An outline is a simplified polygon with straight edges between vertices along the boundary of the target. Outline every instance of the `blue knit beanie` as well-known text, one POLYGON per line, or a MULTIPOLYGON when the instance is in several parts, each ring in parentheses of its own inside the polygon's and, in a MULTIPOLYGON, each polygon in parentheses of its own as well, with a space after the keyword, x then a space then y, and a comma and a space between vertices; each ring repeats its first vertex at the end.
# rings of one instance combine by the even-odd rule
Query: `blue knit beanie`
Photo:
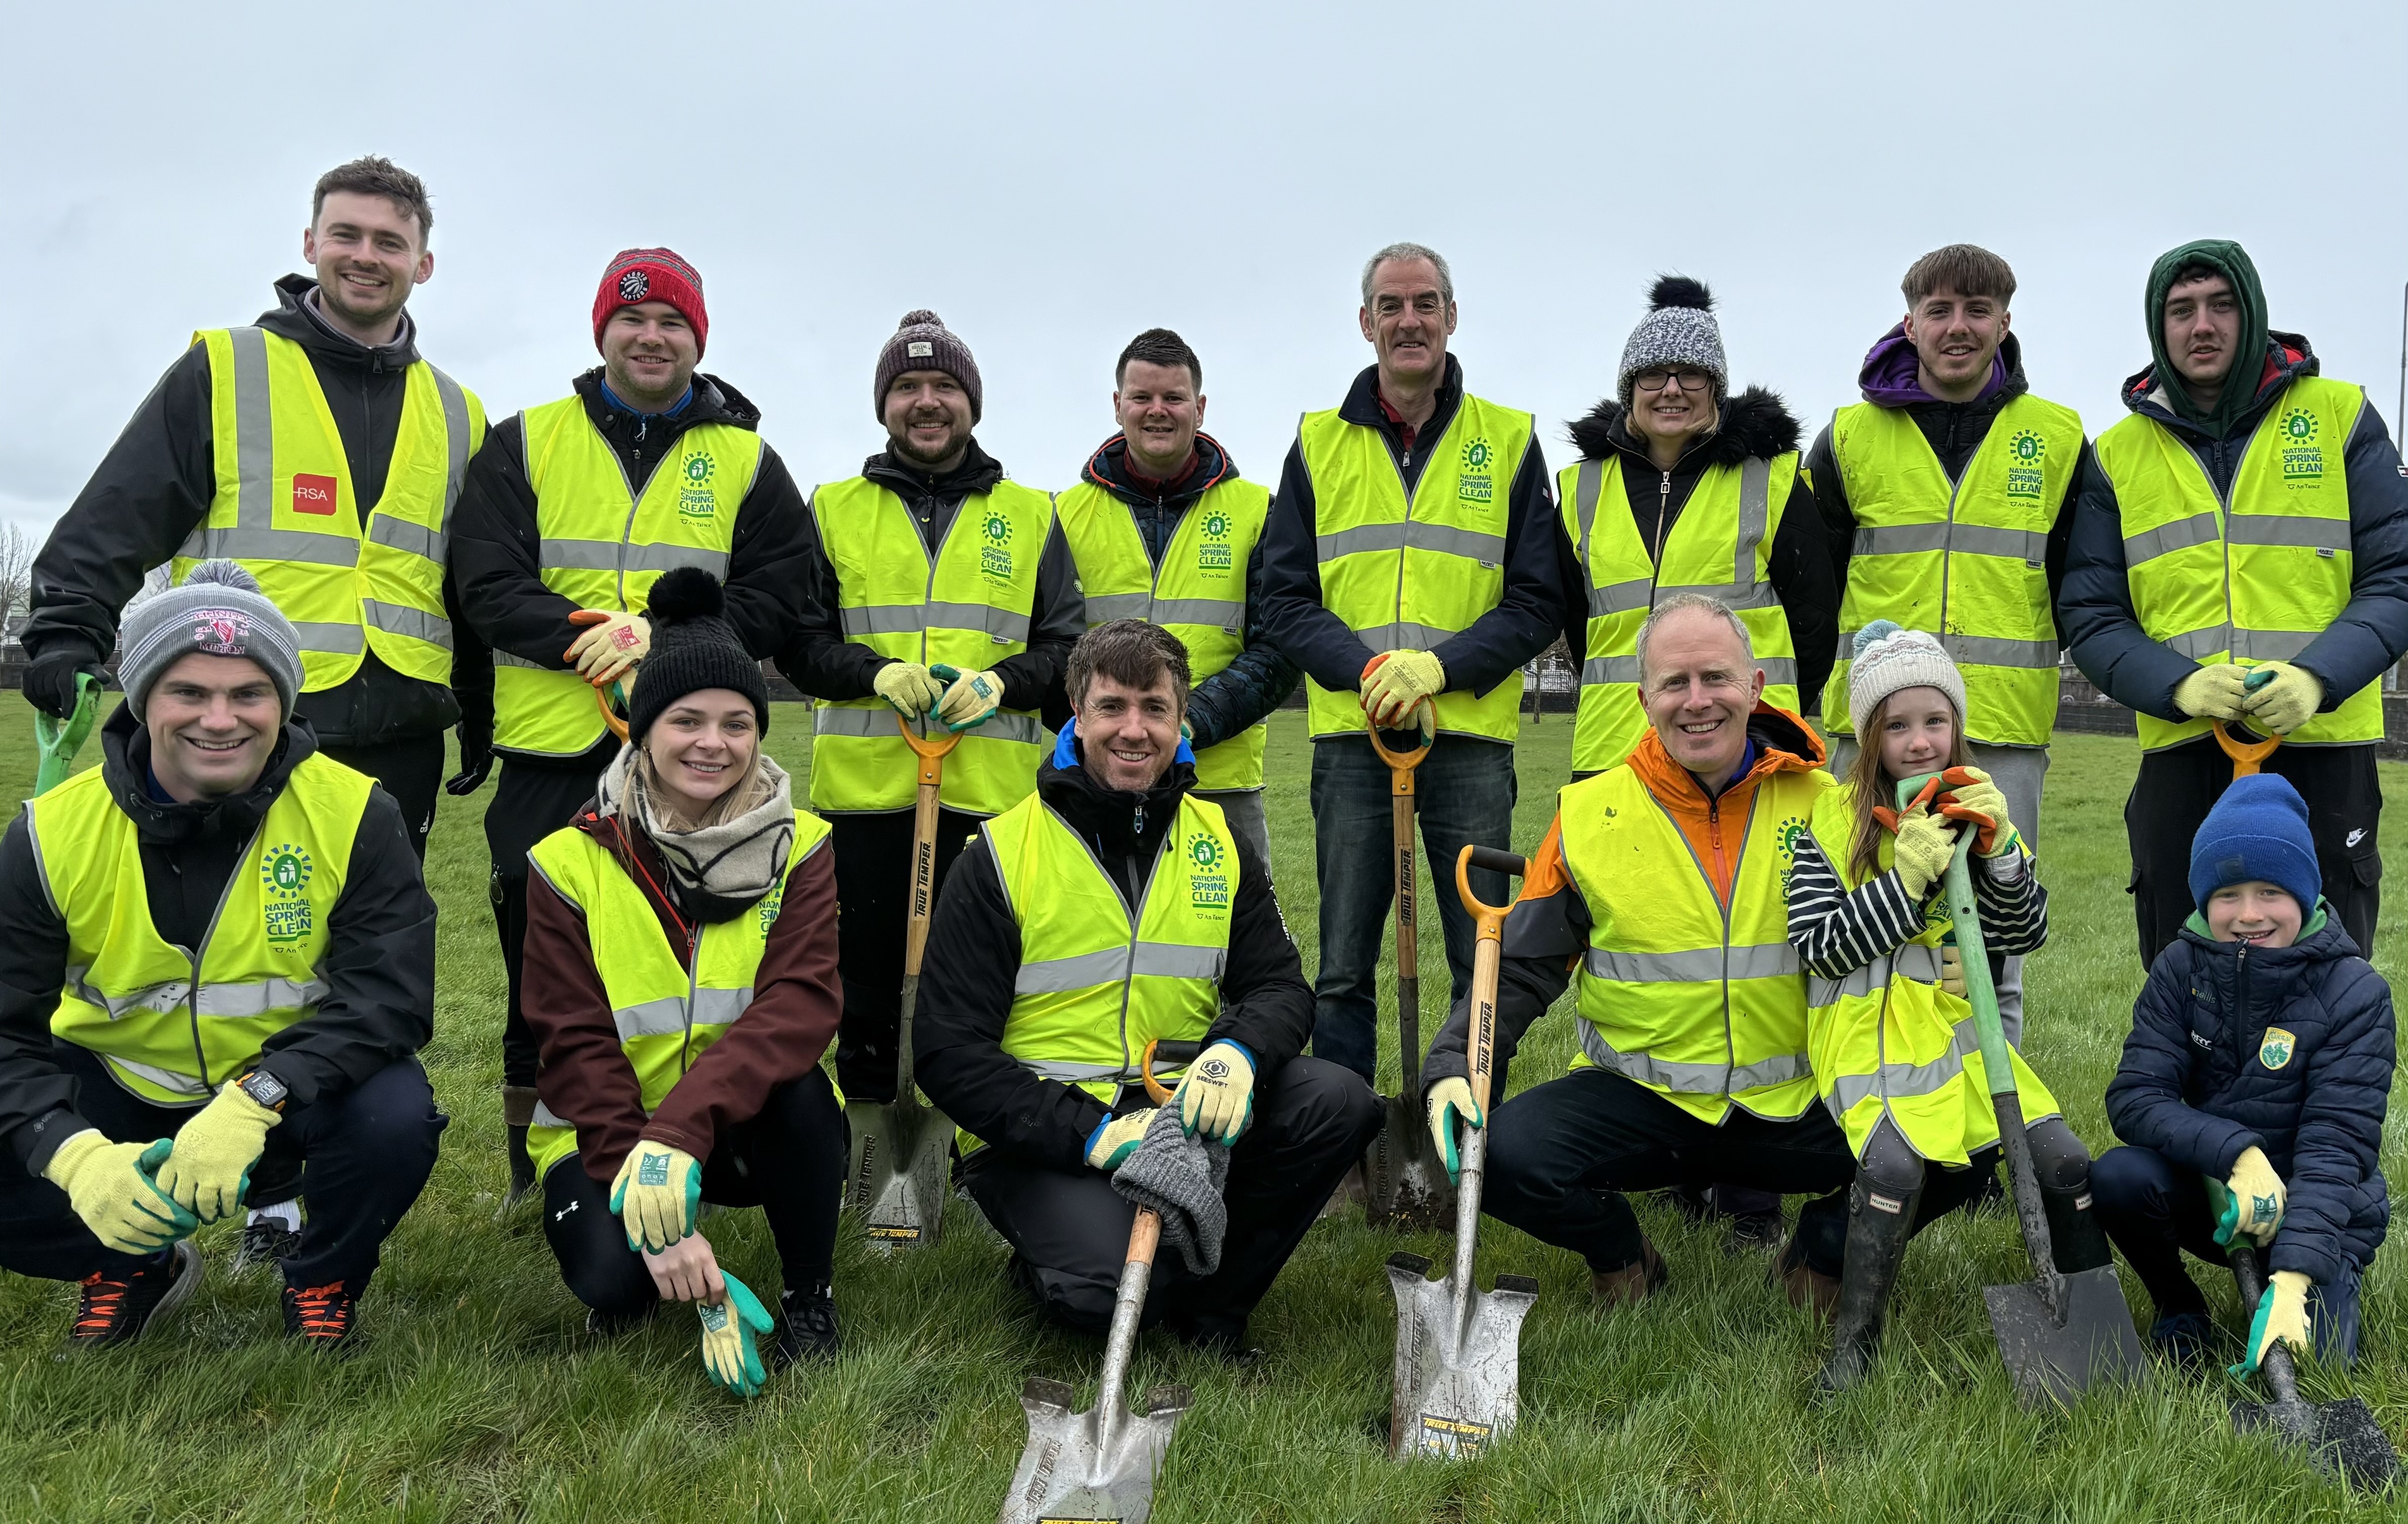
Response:
POLYGON ((2303 918, 2314 912, 2320 899, 2321 875, 2303 799, 2289 782, 2276 775, 2260 773, 2234 780, 2206 816, 2194 841, 2188 882, 2196 905, 2202 913, 2214 891, 2243 882, 2262 881, 2281 886, 2299 902, 2303 918))

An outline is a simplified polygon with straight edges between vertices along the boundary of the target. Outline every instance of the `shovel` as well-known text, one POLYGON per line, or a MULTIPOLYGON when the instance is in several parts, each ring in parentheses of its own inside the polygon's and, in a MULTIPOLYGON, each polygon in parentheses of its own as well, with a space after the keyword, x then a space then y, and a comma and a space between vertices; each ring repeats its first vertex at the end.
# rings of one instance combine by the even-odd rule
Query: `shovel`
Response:
MULTIPOLYGON (((1486 1137, 1484 1127, 1464 1129, 1455 1207, 1455 1260, 1452 1274, 1436 1282, 1426 1278, 1432 1260, 1408 1252, 1391 1256, 1386 1264, 1399 1311, 1389 1446, 1392 1458, 1472 1459, 1513 1429, 1518 1412, 1518 1338, 1521 1325, 1540 1288, 1535 1278, 1500 1273, 1494 1292, 1479 1292, 1472 1275, 1486 1137)), ((1455 878, 1461 901, 1476 922, 1475 963, 1469 1007, 1471 1036, 1469 1084, 1482 1116, 1488 1114, 1504 907, 1486 906, 1472 894, 1467 875, 1470 866, 1517 878, 1526 869, 1521 856, 1468 844, 1458 856, 1455 878)))
POLYGON ((73 712, 64 722, 37 710, 35 724, 38 754, 35 796, 39 797, 69 776, 75 757, 94 725, 101 683, 89 673, 79 673, 76 680, 77 700, 73 712))
MULTIPOLYGON (((1190 1387, 1167 1384, 1150 1387, 1136 1409, 1129 1407, 1123 1390, 1159 1239, 1160 1218, 1142 1207, 1136 1212, 1107 1341, 1096 1405, 1086 1413, 1073 1413, 1074 1389, 1067 1383, 1034 1376, 1025 1383, 1022 1402, 1029 1421, 1028 1438, 1001 1513, 998 1524, 1141 1524, 1150 1517, 1154 1481, 1180 1416, 1193 1403, 1190 1387)), ((1153 1076, 1155 1045, 1150 1043, 1140 1068, 1148 1094, 1159 1106, 1172 1097, 1153 1076)))
POLYGON ((1442 1227, 1454 1203, 1455 1188, 1427 1132, 1421 1100, 1417 934, 1414 770, 1428 755, 1430 741, 1404 752, 1390 750, 1366 716, 1371 745, 1392 774, 1392 827, 1396 882, 1394 902, 1400 1094, 1383 1098, 1384 1125, 1367 1148, 1362 1160, 1368 1221, 1417 1230, 1442 1227))
MULTIPOLYGON (((2032 1282, 1985 1287, 1985 1296, 2000 1354, 2024 1404, 2064 1403, 2100 1382, 2138 1382, 2146 1369, 2142 1348, 2115 1272, 2106 1265, 2068 1275, 2057 1271, 1997 1000, 1968 865, 1972 833, 1961 834, 1943 883, 2004 1152, 2018 1221, 2035 1273, 2032 1282)), ((1905 780, 1899 784, 1899 808, 1905 811, 1933 778, 1905 780)))
MULTIPOLYGON (((899 714, 896 726, 919 760, 910 899, 897 1031, 896 1099, 890 1103, 849 1101, 845 1109, 853 1143, 850 1173, 852 1204, 862 1214, 871 1246, 884 1251, 935 1246, 941 1234, 948 1154, 954 1131, 950 1120, 918 1096, 913 1071, 912 1027, 934 891, 936 838, 944 756, 960 741, 959 734, 918 735, 899 714)), ((943 682, 950 669, 930 669, 943 682)))
MULTIPOLYGON (((2258 774, 2262 764, 2282 743, 2282 736, 2259 737, 2249 731, 2236 737, 2229 722, 2215 721, 2211 727, 2219 746, 2233 763, 2232 780, 2258 774)), ((2254 691, 2272 680, 2274 674, 2271 669, 2261 669, 2251 673, 2244 681, 2244 691, 2254 691)))
MULTIPOLYGON (((2357 1398, 2312 1405, 2299 1396, 2294 1358, 2288 1346, 2275 1340, 2265 1352, 2259 1366, 2275 1401, 2262 1404, 2234 1398, 2230 1405, 2236 1432, 2271 1431, 2285 1441, 2308 1448, 2317 1470, 2364 1490, 2388 1488, 2400 1463, 2394 1447, 2362 1399, 2357 1398)), ((2246 1314, 2252 1316, 2266 1288, 2255 1248, 2237 1236, 2229 1254, 2246 1314)))

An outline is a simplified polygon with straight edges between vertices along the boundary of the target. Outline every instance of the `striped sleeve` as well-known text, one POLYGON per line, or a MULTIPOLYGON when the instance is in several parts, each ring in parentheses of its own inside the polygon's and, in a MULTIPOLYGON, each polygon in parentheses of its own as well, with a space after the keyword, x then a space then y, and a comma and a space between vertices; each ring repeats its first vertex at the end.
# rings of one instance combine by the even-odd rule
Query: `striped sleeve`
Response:
POLYGON ((1874 878, 1852 892, 1845 890, 1837 870, 1815 838, 1810 832, 1799 839, 1787 895, 1788 936, 1810 972, 1828 979, 1840 979, 1893 951, 1920 932, 1924 920, 1919 909, 1908 899, 1895 870, 1874 878))
MULTIPOLYGON (((1990 953, 2005 956, 2024 956, 2041 949, 2047 938, 2047 897, 2028 854, 2020 849, 1997 858, 1980 859, 1980 869, 1972 875, 1976 902, 1985 947, 1990 953)), ((1796 922, 1792 909, 1793 939, 1796 922)))

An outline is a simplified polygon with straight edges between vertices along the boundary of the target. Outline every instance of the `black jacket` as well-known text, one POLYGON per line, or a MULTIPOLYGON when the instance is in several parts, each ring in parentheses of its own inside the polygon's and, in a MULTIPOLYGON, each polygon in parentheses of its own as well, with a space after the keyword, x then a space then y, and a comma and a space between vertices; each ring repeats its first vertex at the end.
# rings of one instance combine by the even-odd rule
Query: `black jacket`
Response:
MULTIPOLYGON (((1777 394, 1752 386, 1726 400, 1717 430, 1691 445, 1669 473, 1654 465, 1643 440, 1629 430, 1626 410, 1614 398, 1602 399, 1587 416, 1568 425, 1570 438, 1584 461, 1620 455, 1626 497, 1641 540, 1656 564, 1695 485, 1709 466, 1735 467, 1749 457, 1766 459, 1797 449, 1800 427, 1777 394)), ((1786 619, 1797 663, 1801 713, 1816 713, 1836 647, 1838 629, 1838 589, 1824 525, 1814 510, 1812 489, 1802 473, 1795 479, 1770 550, 1768 575, 1786 619)), ((1555 537, 1566 640, 1575 666, 1584 659, 1587 626, 1585 577, 1572 539, 1559 529, 1555 537)))
MULTIPOLYGON (((2325 711, 2335 709, 2408 653, 2408 482, 2381 415, 2372 405, 2363 407, 2342 453, 2350 507, 2352 587, 2348 604, 2294 661, 2323 683, 2325 711)), ((2089 471, 2074 522, 2058 615, 2075 664, 2110 697, 2130 709, 2178 724, 2186 718, 2173 702, 2173 689, 2200 665, 2146 636, 2135 614, 2128 577, 2119 503, 2102 470, 2089 471)), ((2175 413, 2150 368, 2130 377, 2121 393, 2127 408, 2165 426, 2194 454, 2220 494, 2229 490, 2250 438, 2294 378, 2317 376, 2319 364, 2303 337, 2276 332, 2285 357, 2262 379, 2257 399, 2223 439, 2212 439, 2175 413)))
POLYGON ((2258 1146, 2287 1186, 2284 1218, 2269 1256, 2271 1270, 2294 1270, 2321 1284, 2336 1278, 2344 1253, 2366 1268, 2387 1233, 2387 1186, 2378 1163, 2395 1054, 2394 1014, 2388 987, 2329 913, 2286 949, 2212 942, 2192 924, 2158 956, 2136 1002, 2120 1065, 2104 1096, 2110 1124, 2122 1141, 2157 1151, 2180 1169, 2223 1181, 2244 1148, 2258 1146), (2269 1046, 2270 1028, 2289 1035, 2269 1046))
MULTIPOLYGON (((216 489, 210 368, 205 345, 196 341, 167 369, 50 535, 31 569, 30 617, 22 638, 30 660, 65 649, 96 665, 106 661, 117 645, 120 613, 150 569, 166 563, 208 512, 216 489)), ((371 349, 329 327, 314 309, 315 280, 290 274, 275 283, 279 305, 256 319, 256 325, 304 347, 337 428, 363 521, 380 496, 400 424, 408 367, 418 362, 414 324, 405 312, 394 342, 371 349)), ((445 594, 455 644, 451 687, 402 676, 367 653, 357 674, 339 686, 302 695, 295 708, 326 746, 371 746, 437 733, 466 718, 472 735, 490 726, 492 678, 489 654, 466 630, 448 579, 445 594)))
MULTIPOLYGON (((1258 540, 1248 562, 1245 589, 1247 610, 1243 648, 1226 669, 1203 680, 1190 693, 1186 713, 1194 747, 1199 752, 1237 735, 1268 716, 1293 692, 1301 677, 1297 668, 1270 642, 1264 623, 1262 585, 1263 544, 1258 540)), ((1152 483, 1127 469, 1125 439, 1117 433, 1096 452, 1082 472, 1083 479, 1128 506, 1152 566, 1158 573, 1163 556, 1189 508, 1212 487, 1240 475, 1233 460, 1217 441, 1199 432, 1187 473, 1172 483, 1152 483)))
MULTIPOLYGON (((803 517, 805 575, 795 633, 776 657, 780 672, 812 697, 837 701, 872 697, 875 673, 894 661, 843 637, 839 581, 820 539, 815 507, 807 506, 803 517)), ((1052 528, 1040 554, 1027 649, 998 660, 991 669, 1004 682, 1002 707, 1038 712, 1052 727, 1068 717, 1063 684, 1068 649, 1084 631, 1084 617, 1072 558, 1058 524, 1052 528)), ((1005 480, 1005 470, 972 439, 962 462, 943 476, 931 476, 883 452, 867 458, 862 476, 897 495, 913 518, 932 559, 964 500, 1005 480)))
MULTIPOLYGON (((1029 1161, 1072 1172, 1085 1168, 1086 1140, 1109 1114, 1105 1105, 1070 1085, 1037 1077, 1000 1047, 1021 959, 1021 937, 983 829, 949 870, 930 929, 912 1033, 918 1083, 938 1107, 976 1138, 1029 1161)), ((1252 1052, 1259 1082, 1298 1055, 1312 1033, 1314 999, 1275 899, 1268 870, 1240 838, 1227 958, 1219 988, 1222 1007, 1205 1040, 1230 1039, 1252 1052)), ((1039 769, 1036 790, 1042 802, 1083 839, 1130 904, 1140 904, 1155 864, 1168 849, 1180 797, 1194 785, 1193 764, 1178 761, 1156 787, 1143 795, 1104 789, 1077 762, 1068 732, 1054 756, 1039 769)), ((1140 1087, 1124 1091, 1123 1112, 1148 1104, 1140 1087)))
MULTIPOLYGON (((451 556, 462 608, 480 637, 494 647, 551 669, 569 669, 563 654, 583 630, 568 621, 579 605, 541 584, 537 501, 526 473, 523 414, 495 423, 470 467, 454 518, 451 556)), ((752 483, 738 510, 725 582, 725 616, 752 655, 766 658, 787 640, 800 617, 809 544, 807 509, 784 464, 765 441, 752 483)), ((694 396, 674 417, 647 417, 621 410, 605 399, 598 366, 572 383, 588 417, 612 450, 637 496, 685 431, 709 423, 757 432, 759 410, 724 381, 697 372, 692 379, 694 396)), ((619 742, 606 734, 595 750, 615 752, 619 742)))
MULTIPOLYGON (((1959 481, 1999 414, 2009 402, 2029 392, 2021 362, 2019 338, 2011 332, 2001 342, 2000 352, 2007 367, 2005 384, 1997 392, 1962 404, 1934 399, 1910 404, 1906 411, 1917 424, 1951 482, 1959 481)), ((1844 592, 1856 530, 1856 520, 1831 445, 1831 427, 1827 424, 1806 457, 1805 466, 1827 531, 1836 586, 1844 592)), ((2086 438, 2044 547, 2044 564, 2053 611, 2062 586, 2076 509, 2086 483, 2097 469, 2086 438)), ((2057 628, 2061 641, 2065 634, 2061 621, 2057 628)))
MULTIPOLYGON (((1507 493, 1503 585, 1498 604, 1436 649, 1450 689, 1485 695, 1550 645, 1562 621, 1551 481, 1535 434, 1507 493)), ((1316 547, 1316 502, 1298 440, 1286 457, 1264 540, 1264 625, 1281 651, 1325 688, 1357 692, 1364 668, 1376 654, 1323 604, 1316 547)), ((1400 426, 1390 422, 1380 402, 1376 365, 1358 374, 1339 410, 1342 420, 1380 431, 1410 495, 1464 396, 1460 364, 1450 353, 1433 415, 1415 434, 1415 450, 1406 451, 1400 426)))
MULTIPOLYGON (((373 790, 350 852, 348 879, 329 918, 330 946, 317 972, 330 989, 313 1015, 266 1039, 259 1066, 288 1085, 295 1108, 354 1086, 394 1060, 417 1053, 432 1036, 436 913, 398 806, 380 788, 373 790)), ((291 722, 257 784, 247 794, 209 803, 160 802, 148 787, 150 737, 122 703, 101 729, 106 781, 117 802, 136 823, 149 912, 160 935, 173 945, 199 947, 233 874, 251 870, 260 824, 296 766, 319 748, 307 722, 291 722)), ((42 879, 23 811, 0 841, 0 1130, 28 1172, 38 1173, 59 1143, 92 1125, 76 1113, 78 1086, 53 1058, 50 1023, 64 986, 68 953, 65 927, 42 879)))

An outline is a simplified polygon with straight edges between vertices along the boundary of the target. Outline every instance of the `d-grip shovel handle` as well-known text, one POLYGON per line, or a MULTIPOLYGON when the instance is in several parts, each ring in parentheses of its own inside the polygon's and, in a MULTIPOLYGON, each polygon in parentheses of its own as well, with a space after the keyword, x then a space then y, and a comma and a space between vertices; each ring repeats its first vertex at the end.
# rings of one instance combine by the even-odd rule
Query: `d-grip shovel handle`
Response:
POLYGON ((1474 974, 1470 997, 1469 1080, 1477 1109, 1485 1116, 1493 1079, 1495 1015, 1501 958, 1501 925, 1511 906, 1488 906, 1471 892, 1468 872, 1474 867, 1517 879, 1526 872, 1526 860, 1514 854, 1468 843, 1457 855, 1455 877, 1460 901, 1475 922, 1474 974))
POLYGON ((1416 747, 1406 750, 1392 750, 1383 740, 1381 728, 1366 714, 1366 728, 1376 755, 1393 771, 1395 790, 1401 795, 1412 793, 1411 774, 1426 758, 1433 742, 1426 740, 1416 747))
MULTIPOLYGON (((940 769, 935 766, 959 743, 963 735, 954 731, 923 736, 913 730, 908 718, 899 713, 896 716, 897 726, 907 743, 921 760, 919 784, 924 786, 933 786, 940 783, 940 769)), ((948 685, 959 677, 958 669, 939 663, 928 669, 931 676, 948 685)))
MULTIPOLYGON (((2211 728, 2220 748, 2233 763, 2233 777, 2237 779, 2258 773, 2263 761, 2281 745, 2283 738, 2279 735, 2261 738, 2250 733, 2241 736, 2234 735, 2228 721, 2213 722, 2211 728)), ((2271 669, 2260 669, 2251 672, 2244 680, 2244 691, 2253 692, 2273 679, 2274 674, 2271 669)))
POLYGON ((1140 1061, 1141 1078, 1148 1096, 1158 1105, 1168 1102, 1173 1097, 1173 1091, 1164 1086, 1154 1078, 1154 1070, 1157 1053, 1176 1065, 1190 1062, 1200 1054, 1203 1044, 1198 1042, 1154 1039, 1148 1042, 1140 1061))

